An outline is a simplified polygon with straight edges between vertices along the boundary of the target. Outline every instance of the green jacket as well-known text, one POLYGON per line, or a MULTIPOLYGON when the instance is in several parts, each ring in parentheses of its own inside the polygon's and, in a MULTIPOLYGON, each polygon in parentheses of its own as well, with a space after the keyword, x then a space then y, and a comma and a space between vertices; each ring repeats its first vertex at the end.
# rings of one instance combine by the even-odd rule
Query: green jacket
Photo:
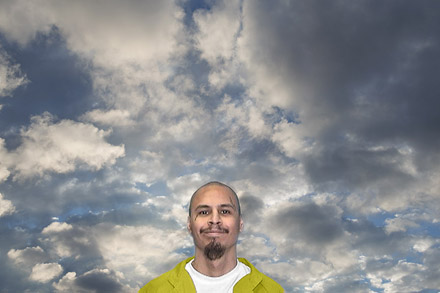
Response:
MULTIPOLYGON (((190 276, 184 266, 195 257, 190 257, 180 263, 173 269, 151 281, 139 290, 139 293, 166 293, 170 292, 187 293, 196 293, 194 285, 190 276)), ((251 272, 238 281, 234 287, 234 293, 243 293, 254 292, 261 293, 265 292, 270 293, 280 293, 284 292, 283 288, 280 285, 270 278, 257 270, 250 262, 243 258, 239 258, 239 261, 245 264, 251 269, 251 272)))

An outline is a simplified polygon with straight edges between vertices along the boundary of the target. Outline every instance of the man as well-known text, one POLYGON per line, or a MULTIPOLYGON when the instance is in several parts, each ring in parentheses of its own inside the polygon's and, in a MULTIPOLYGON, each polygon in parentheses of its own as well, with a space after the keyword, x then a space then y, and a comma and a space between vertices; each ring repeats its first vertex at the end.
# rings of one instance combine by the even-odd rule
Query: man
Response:
POLYGON ((284 292, 283 288, 273 280, 260 272, 244 258, 237 258, 236 247, 239 233, 243 227, 240 205, 236 193, 228 186, 219 182, 209 182, 198 189, 191 197, 187 227, 193 238, 195 246, 195 256, 187 259, 178 264, 175 268, 150 282, 141 289, 138 293, 171 292, 223 293, 236 292, 268 292, 273 293, 284 292))

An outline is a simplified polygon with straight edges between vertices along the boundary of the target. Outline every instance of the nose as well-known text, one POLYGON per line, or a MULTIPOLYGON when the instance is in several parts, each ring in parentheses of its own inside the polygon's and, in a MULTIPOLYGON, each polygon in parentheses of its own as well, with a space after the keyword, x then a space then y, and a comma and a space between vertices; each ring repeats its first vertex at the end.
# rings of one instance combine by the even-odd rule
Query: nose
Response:
POLYGON ((217 211, 214 211, 211 213, 211 217, 209 219, 209 224, 212 225, 219 225, 221 223, 221 219, 220 215, 217 211))

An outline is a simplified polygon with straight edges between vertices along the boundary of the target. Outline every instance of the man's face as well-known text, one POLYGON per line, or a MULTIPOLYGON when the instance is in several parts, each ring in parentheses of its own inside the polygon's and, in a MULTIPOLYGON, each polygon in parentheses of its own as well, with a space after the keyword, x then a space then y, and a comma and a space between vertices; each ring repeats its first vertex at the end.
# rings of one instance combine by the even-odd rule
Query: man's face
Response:
POLYGON ((227 251, 236 245, 239 233, 243 225, 241 218, 239 215, 237 203, 235 197, 228 188, 221 186, 211 185, 200 189, 193 199, 191 210, 191 215, 188 220, 188 228, 193 237, 196 248, 204 252, 206 246, 214 242, 219 244, 227 251))

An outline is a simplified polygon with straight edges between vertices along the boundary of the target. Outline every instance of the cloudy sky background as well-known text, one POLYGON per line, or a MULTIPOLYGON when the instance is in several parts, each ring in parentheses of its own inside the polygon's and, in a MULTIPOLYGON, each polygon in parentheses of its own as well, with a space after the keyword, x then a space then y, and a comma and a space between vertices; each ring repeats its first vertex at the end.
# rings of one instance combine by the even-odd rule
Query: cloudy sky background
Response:
POLYGON ((440 34, 440 1, 352 1, 218 0, 106 1, 5 0, 0 6, 0 292, 132 292, 193 253, 192 240, 185 229, 188 198, 200 184, 217 179, 233 186, 241 198, 246 230, 240 236, 239 253, 280 283, 289 292, 409 292, 437 292, 440 287, 440 34))

